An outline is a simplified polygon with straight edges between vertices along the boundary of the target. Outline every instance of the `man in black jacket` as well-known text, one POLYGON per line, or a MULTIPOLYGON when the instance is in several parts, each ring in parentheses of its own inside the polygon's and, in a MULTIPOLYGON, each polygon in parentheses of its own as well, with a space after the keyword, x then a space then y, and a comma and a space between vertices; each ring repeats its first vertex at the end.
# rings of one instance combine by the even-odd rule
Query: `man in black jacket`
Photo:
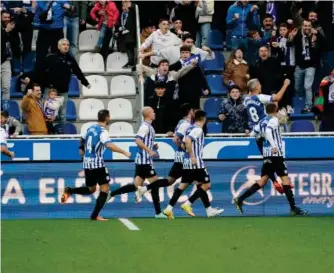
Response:
POLYGON ((155 119, 152 123, 153 128, 154 128, 156 133, 161 134, 166 134, 171 135, 173 134, 174 126, 172 116, 177 111, 176 106, 170 96, 166 95, 167 83, 163 81, 155 81, 155 93, 148 100, 147 106, 149 106, 153 108, 156 115, 155 119))
MULTIPOLYGON (((89 83, 82 72, 77 62, 73 56, 69 52, 69 41, 64 38, 58 41, 58 50, 56 53, 48 55, 41 70, 38 69, 38 65, 35 69, 32 81, 40 83, 44 86, 43 87, 56 89, 60 95, 64 97, 64 103, 59 110, 60 123, 64 123, 66 118, 66 107, 68 96, 68 91, 69 85, 71 78, 71 74, 75 74, 84 86, 90 88, 89 83)), ((44 94, 48 94, 46 89, 44 94)))

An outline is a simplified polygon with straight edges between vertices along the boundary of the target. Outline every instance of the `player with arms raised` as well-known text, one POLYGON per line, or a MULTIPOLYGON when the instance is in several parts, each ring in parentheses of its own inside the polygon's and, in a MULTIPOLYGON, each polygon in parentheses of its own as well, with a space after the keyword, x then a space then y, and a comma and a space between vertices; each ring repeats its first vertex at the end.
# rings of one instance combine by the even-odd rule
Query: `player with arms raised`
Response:
MULTIPOLYGON (((261 94, 261 85, 258 79, 253 79, 248 81, 247 85, 249 92, 248 96, 245 98, 244 102, 251 125, 253 129, 266 117, 265 106, 266 104, 274 102, 279 102, 282 98, 290 83, 290 79, 285 79, 284 83, 281 89, 277 94, 267 95, 261 94)), ((275 188, 279 193, 283 194, 284 192, 282 187, 280 183, 276 181, 275 173, 269 175, 272 181, 275 188)), ((262 147, 263 139, 260 135, 256 135, 256 142, 261 154, 262 154, 262 147)))
POLYGON ((195 124, 188 128, 184 137, 184 141, 186 150, 184 157, 181 183, 174 193, 167 207, 164 211, 164 214, 168 216, 169 219, 174 219, 173 209, 178 199, 186 188, 195 181, 198 181, 197 189, 181 207, 188 215, 195 216, 192 210, 192 204, 199 198, 202 200, 208 217, 214 217, 220 214, 225 210, 221 209, 216 209, 212 208, 209 199, 207 192, 210 188, 210 178, 206 168, 205 169, 203 158, 204 136, 203 127, 206 122, 206 113, 200 109, 195 112, 195 124))
POLYGON ((294 195, 293 194, 286 164, 284 158, 285 157, 283 147, 279 121, 277 117, 277 108, 276 104, 268 104, 266 107, 267 116, 261 120, 258 126, 260 129, 260 134, 264 137, 263 148, 262 152, 264 160, 261 172, 261 179, 255 183, 240 196, 234 199, 234 203, 237 209, 243 214, 242 204, 243 206, 243 201, 265 186, 269 178, 270 174, 275 173, 281 178, 284 192, 289 203, 290 204, 291 214, 298 215, 306 215, 307 213, 295 205, 294 195))
POLYGON ((96 185, 99 184, 100 188, 100 193, 96 201, 95 207, 90 217, 91 220, 106 221, 108 220, 98 215, 106 202, 109 189, 109 175, 103 159, 103 155, 106 148, 113 152, 120 153, 130 158, 131 154, 121 149, 114 144, 112 142, 106 129, 106 127, 110 121, 110 115, 108 110, 100 110, 98 113, 98 123, 89 127, 88 130, 81 135, 80 153, 83 154, 83 165, 85 174, 86 186, 75 188, 66 187, 60 202, 65 203, 72 194, 90 195, 96 191, 96 185))

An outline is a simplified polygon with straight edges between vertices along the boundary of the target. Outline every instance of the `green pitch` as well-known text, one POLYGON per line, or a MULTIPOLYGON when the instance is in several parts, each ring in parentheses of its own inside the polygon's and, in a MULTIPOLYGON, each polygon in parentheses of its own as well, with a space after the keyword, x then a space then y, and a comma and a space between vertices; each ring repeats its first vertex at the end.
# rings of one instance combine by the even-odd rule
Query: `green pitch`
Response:
POLYGON ((82 273, 205 273, 283 273, 333 272, 334 264, 334 217, 276 218, 267 217, 255 218, 244 217, 222 218, 213 219, 177 219, 173 221, 149 219, 130 219, 133 223, 139 227, 140 231, 131 231, 116 219, 105 222, 92 222, 87 220, 16 220, 2 221, 2 273, 71 273, 75 272, 82 273))

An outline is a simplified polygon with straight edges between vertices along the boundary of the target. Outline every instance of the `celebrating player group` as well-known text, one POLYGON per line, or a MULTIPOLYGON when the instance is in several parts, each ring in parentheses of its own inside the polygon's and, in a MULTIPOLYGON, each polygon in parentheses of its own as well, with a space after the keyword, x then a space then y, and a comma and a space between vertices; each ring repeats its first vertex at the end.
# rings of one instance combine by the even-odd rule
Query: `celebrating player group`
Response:
MULTIPOLYGON (((138 151, 135 157, 135 183, 123 186, 113 191, 109 191, 109 175, 103 159, 103 154, 106 148, 130 158, 131 154, 113 144, 107 133, 106 127, 110 120, 109 110, 101 110, 98 114, 98 124, 91 126, 81 137, 80 152, 83 157, 83 164, 87 186, 78 188, 65 188, 61 200, 64 204, 72 194, 88 195, 95 192, 97 183, 100 187, 100 193, 96 201, 95 207, 91 215, 91 220, 105 221, 108 219, 102 218, 99 214, 106 202, 117 195, 134 192, 136 202, 140 202, 145 192, 150 192, 155 210, 155 218, 175 219, 173 210, 180 196, 189 185, 196 181, 196 191, 180 206, 188 215, 194 217, 195 215, 192 209, 192 205, 197 199, 201 199, 208 217, 214 217, 223 213, 224 209, 211 207, 207 192, 211 186, 209 173, 205 166, 203 158, 204 138, 203 127, 206 122, 206 112, 192 109, 189 104, 182 104, 181 109, 183 117, 176 127, 173 140, 177 148, 174 161, 167 178, 159 179, 154 168, 153 160, 157 155, 158 146, 155 142, 155 133, 152 123, 156 117, 154 111, 150 106, 142 109, 143 121, 137 133, 135 142, 138 147, 138 151), (181 177, 181 183, 175 191, 166 208, 161 210, 159 195, 159 188, 171 186, 181 177), (149 185, 143 184, 147 178, 149 185)), ((253 127, 251 134, 255 138, 264 160, 260 179, 239 196, 234 196, 234 205, 243 214, 243 201, 247 198, 266 185, 267 181, 271 179, 276 190, 282 194, 284 193, 290 205, 291 213, 297 215, 306 215, 306 212, 295 205, 294 197, 285 161, 279 122, 277 115, 278 108, 276 103, 282 98, 291 81, 285 80, 283 87, 278 93, 270 96, 261 94, 261 86, 257 78, 248 82, 249 95, 245 99, 244 103, 251 123, 253 127), (281 178, 282 184, 277 181, 276 175, 281 178)))

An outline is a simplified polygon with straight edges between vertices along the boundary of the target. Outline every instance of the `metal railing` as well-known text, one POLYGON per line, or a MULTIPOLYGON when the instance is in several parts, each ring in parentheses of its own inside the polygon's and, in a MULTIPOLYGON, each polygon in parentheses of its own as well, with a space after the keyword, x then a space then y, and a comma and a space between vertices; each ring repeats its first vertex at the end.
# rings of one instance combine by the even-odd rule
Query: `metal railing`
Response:
MULTIPOLYGON (((141 44, 140 39, 140 18, 138 5, 136 5, 136 27, 137 45, 137 52, 136 57, 137 55, 141 44)), ((141 110, 144 106, 144 83, 140 81, 136 81, 138 82, 138 88, 140 99, 140 108, 141 110)), ((139 65, 140 64, 142 64, 142 60, 138 58, 137 57, 139 65)), ((143 118, 141 114, 140 116, 140 122, 144 121, 143 120, 143 118)))

